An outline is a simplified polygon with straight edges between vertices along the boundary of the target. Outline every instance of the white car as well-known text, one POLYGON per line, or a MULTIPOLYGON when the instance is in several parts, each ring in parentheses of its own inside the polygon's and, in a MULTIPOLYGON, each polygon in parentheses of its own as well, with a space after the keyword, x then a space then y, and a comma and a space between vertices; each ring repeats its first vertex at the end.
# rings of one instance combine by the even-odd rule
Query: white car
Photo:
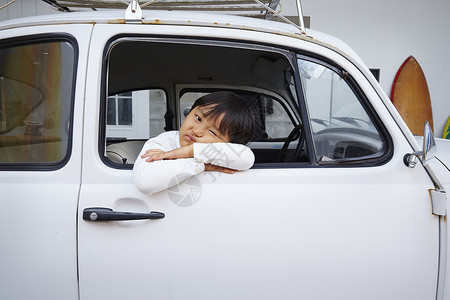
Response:
POLYGON ((239 16, 178 11, 140 10, 134 1, 128 10, 59 14, 0 22, 0 299, 261 299, 450 299, 447 205, 450 182, 450 141, 434 139, 426 126, 424 139, 413 136, 370 71, 348 46, 333 37, 291 24, 239 16), (152 196, 143 194, 133 185, 132 164, 145 141, 165 131, 178 130, 185 112, 200 95, 218 90, 232 90, 251 102, 257 122, 253 140, 248 144, 257 159, 252 169, 233 175, 207 171, 152 196))

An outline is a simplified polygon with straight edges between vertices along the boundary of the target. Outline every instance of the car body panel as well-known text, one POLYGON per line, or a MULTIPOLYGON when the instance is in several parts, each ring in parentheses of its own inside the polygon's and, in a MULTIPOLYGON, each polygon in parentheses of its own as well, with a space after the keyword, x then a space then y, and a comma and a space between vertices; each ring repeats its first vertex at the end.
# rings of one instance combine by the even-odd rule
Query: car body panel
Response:
POLYGON ((437 152, 435 156, 441 161, 443 165, 445 165, 447 169, 450 169, 450 140, 438 138, 434 140, 436 141, 437 152))
MULTIPOLYGON (((0 223, 2 244, 0 252, 1 278, 0 298, 23 299, 41 298, 45 295, 46 299, 78 299, 77 268, 77 208, 81 177, 83 101, 84 93, 85 64, 88 42, 92 25, 75 25, 70 28, 65 28, 63 32, 77 38, 79 62, 77 69, 77 76, 74 94, 73 139, 70 159, 55 170, 47 171, 38 170, 30 171, 11 170, 0 172, 0 190, 2 191, 0 217, 0 223)), ((40 27, 15 29, 1 33, 3 38, 42 36, 61 35, 61 27, 42 26, 40 27)))
MULTIPOLYGON (((164 191, 152 196, 142 194, 132 185, 131 170, 112 169, 103 163, 97 151, 100 84, 98 80, 103 54, 103 45, 118 31, 112 25, 98 25, 94 28, 93 39, 99 47, 91 47, 86 103, 83 177, 79 211, 89 207, 108 207, 114 210, 138 212, 159 211, 167 215, 162 220, 102 223, 86 222, 79 213, 79 239, 80 297, 84 299, 132 297, 143 300, 150 291, 155 298, 250 298, 271 299, 281 296, 288 298, 308 297, 357 299, 364 295, 368 299, 408 297, 420 299, 433 297, 436 292, 438 257, 438 218, 432 215, 428 191, 433 185, 423 168, 409 169, 403 165, 402 155, 413 150, 399 129, 394 121, 385 119, 389 114, 383 104, 373 103, 393 138, 394 155, 390 161, 380 167, 343 168, 255 169, 231 176, 218 173, 206 173, 196 177, 197 181, 179 185, 176 190, 164 191), (192 186, 199 189, 200 195, 193 205, 182 207, 173 202, 177 195, 185 195, 192 186), (372 289, 374 281, 381 292, 368 295, 366 291, 372 289)), ((227 29, 215 29, 214 36, 218 39, 248 40, 250 33, 227 29)), ((176 37, 181 28, 170 26, 156 26, 149 30, 150 34, 176 37)), ((329 49, 318 50, 319 46, 286 41, 287 37, 280 37, 280 44, 298 45, 302 49, 332 56, 329 49)), ((182 30, 183 36, 201 37, 212 34, 194 27, 187 27, 182 30)), ((129 25, 121 33, 146 32, 138 25, 129 25)), ((352 64, 337 56, 336 60, 350 70, 357 72, 352 64)), ((268 40, 264 33, 252 33, 252 40, 268 40)), ((357 81, 364 81, 362 74, 354 74, 357 81)), ((369 92, 371 87, 360 85, 369 92)))

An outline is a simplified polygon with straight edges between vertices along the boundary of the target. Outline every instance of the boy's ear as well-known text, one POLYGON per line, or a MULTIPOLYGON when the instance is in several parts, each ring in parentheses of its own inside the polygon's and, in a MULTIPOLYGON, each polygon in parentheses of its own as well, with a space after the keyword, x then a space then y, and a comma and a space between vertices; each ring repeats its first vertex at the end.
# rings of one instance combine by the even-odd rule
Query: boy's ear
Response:
POLYGON ((190 113, 191 109, 191 107, 186 107, 183 112, 183 114, 185 117, 190 113))

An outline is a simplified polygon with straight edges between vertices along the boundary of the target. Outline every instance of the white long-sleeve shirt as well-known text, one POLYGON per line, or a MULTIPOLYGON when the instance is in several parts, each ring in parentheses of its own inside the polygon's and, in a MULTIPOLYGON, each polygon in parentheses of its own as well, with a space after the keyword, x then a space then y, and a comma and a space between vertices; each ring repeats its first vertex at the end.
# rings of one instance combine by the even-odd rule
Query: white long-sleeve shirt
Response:
POLYGON ((158 149, 165 152, 176 149, 181 147, 179 140, 179 131, 172 131, 163 133, 156 137, 148 140, 144 145, 134 164, 133 172, 134 182, 137 188, 142 192, 148 194, 153 194, 169 188, 171 183, 176 186, 176 182, 180 182, 204 171, 206 164, 210 164, 237 170, 248 170, 254 163, 254 155, 250 148, 240 144, 226 143, 193 143, 194 157, 190 158, 147 162, 140 157, 147 151, 151 149, 158 149), (176 176, 178 180, 173 180, 176 176))

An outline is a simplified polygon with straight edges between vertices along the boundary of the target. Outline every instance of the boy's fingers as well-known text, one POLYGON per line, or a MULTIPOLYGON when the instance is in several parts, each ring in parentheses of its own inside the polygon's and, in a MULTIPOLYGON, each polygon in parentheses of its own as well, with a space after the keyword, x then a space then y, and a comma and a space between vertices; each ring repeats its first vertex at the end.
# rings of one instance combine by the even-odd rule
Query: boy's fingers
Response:
POLYGON ((169 151, 166 152, 162 150, 158 149, 151 149, 146 151, 141 157, 145 159, 146 158, 146 162, 150 162, 158 160, 171 159, 185 158, 189 158, 193 157, 193 146, 191 145, 187 145, 189 146, 186 146, 169 151))
POLYGON ((149 157, 145 160, 148 162, 156 161, 161 160, 165 160, 176 159, 176 152, 172 151, 167 152, 161 151, 160 152, 151 154, 146 157, 149 157))
POLYGON ((160 160, 167 159, 167 155, 163 154, 155 154, 150 156, 145 160, 148 162, 156 161, 160 160))
POLYGON ((144 158, 153 156, 161 154, 165 153, 164 152, 164 151, 157 149, 152 149, 147 151, 140 157, 144 158))

